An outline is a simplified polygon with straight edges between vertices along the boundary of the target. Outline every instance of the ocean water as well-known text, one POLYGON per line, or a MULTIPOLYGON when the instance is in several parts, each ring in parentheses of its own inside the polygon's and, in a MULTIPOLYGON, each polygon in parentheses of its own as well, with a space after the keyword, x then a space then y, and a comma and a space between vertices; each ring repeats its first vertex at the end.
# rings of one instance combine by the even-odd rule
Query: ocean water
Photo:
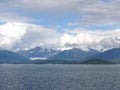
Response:
POLYGON ((60 65, 54 64, 55 65, 49 64, 38 64, 34 65, 30 64, 29 65, 23 64, 10 64, 12 65, 2 64, 4 65, 0 65, 0 90, 120 90, 120 65, 66 65, 58 64, 60 65))

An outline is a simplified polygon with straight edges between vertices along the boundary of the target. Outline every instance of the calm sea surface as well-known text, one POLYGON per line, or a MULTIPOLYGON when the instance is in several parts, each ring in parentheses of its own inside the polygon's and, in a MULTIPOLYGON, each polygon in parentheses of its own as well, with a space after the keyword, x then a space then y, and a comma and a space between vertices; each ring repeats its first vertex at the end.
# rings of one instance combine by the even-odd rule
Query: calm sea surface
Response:
POLYGON ((61 65, 49 65, 45 64, 45 65, 40 64, 38 65, 31 65, 33 64, 28 65, 24 64, 25 65, 18 65, 10 64, 12 65, 3 64, 5 65, 0 65, 0 90, 120 90, 120 65, 61 65))

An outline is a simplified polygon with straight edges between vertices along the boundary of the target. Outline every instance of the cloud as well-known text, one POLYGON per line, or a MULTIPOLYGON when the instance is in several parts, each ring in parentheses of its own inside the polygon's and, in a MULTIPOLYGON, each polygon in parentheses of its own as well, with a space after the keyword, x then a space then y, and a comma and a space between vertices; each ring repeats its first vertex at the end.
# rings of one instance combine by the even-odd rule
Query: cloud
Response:
POLYGON ((27 16, 23 16, 16 13, 7 12, 6 14, 6 12, 2 12, 1 14, 0 12, 0 22, 31 22, 36 20, 32 18, 27 16))
POLYGON ((61 35, 60 42, 61 48, 65 49, 74 48, 80 48, 84 50, 88 50, 90 48, 97 50, 107 50, 107 49, 120 47, 120 29, 110 30, 106 31, 100 30, 86 30, 79 28, 75 28, 75 29, 66 31, 63 35, 62 37, 61 35))
MULTIPOLYGON (((94 30, 88 30, 81 28, 75 28, 71 30, 63 29, 61 33, 61 36, 57 31, 57 29, 51 28, 47 28, 40 25, 30 24, 26 24, 29 22, 33 22, 34 18, 38 19, 38 24, 41 17, 38 16, 42 14, 47 16, 47 18, 51 17, 50 14, 53 17, 58 17, 62 23, 68 22, 67 26, 74 26, 76 27, 80 25, 81 26, 100 26, 111 25, 120 24, 120 8, 119 6, 120 0, 60 0, 58 3, 58 0, 1 0, 0 3, 0 23, 3 22, 9 22, 4 24, 0 25, 0 48, 14 49, 18 49, 21 48, 21 49, 33 47, 39 45, 45 46, 48 47, 58 47, 64 49, 68 48, 77 47, 84 49, 90 48, 94 48, 98 50, 111 48, 114 47, 119 47, 120 45, 120 30, 118 29, 105 31, 99 30, 92 31, 94 30), (66 14, 70 17, 65 20, 59 18, 60 16, 67 17, 65 16, 66 14), (72 23, 70 18, 74 18, 75 20, 72 19, 72 23)), ((48 19, 43 18, 41 19, 46 20, 45 22, 43 21, 44 25, 48 21, 47 25, 49 23, 50 23, 48 19)), ((52 18, 52 22, 57 21, 52 18)), ((61 29, 65 27, 62 27, 58 29, 61 29)))
POLYGON ((29 48, 37 46, 46 46, 44 47, 51 46, 51 48, 53 44, 53 47, 55 43, 56 44, 58 39, 57 39, 59 35, 56 31, 55 29, 47 28, 43 27, 39 25, 38 25, 23 23, 10 22, 2 25, 0 25, 0 48, 3 49, 13 49, 11 50, 22 49, 29 48))
MULTIPOLYGON (((58 3, 58 0, 1 0, 0 5, 0 9, 1 13, 3 11, 9 12, 7 11, 14 12, 19 13, 17 12, 21 11, 21 13, 25 13, 23 15, 26 13, 33 13, 37 14, 40 13, 44 14, 43 13, 48 15, 49 14, 54 15, 60 17, 60 13, 61 15, 65 15, 67 12, 67 15, 72 14, 74 14, 74 16, 70 18, 74 18, 77 24, 78 23, 84 26, 93 26, 98 25, 96 26, 103 25, 103 26, 106 25, 120 24, 120 17, 119 19, 120 13, 120 8, 119 6, 120 0, 60 0, 58 3), (74 17, 79 16, 77 19, 74 17)), ((27 20, 30 18, 22 16, 23 18, 22 20, 27 19, 27 20)), ((15 16, 18 18, 20 17, 15 16)), ((12 18, 14 18, 13 16, 12 18)), ((18 20, 20 20, 19 18, 18 20)))
POLYGON ((62 50, 73 48, 79 48, 84 50, 88 50, 90 48, 101 51, 102 50, 106 50, 112 48, 120 47, 120 29, 110 30, 106 31, 100 30, 88 30, 81 28, 75 28, 70 30, 64 29, 62 33, 57 32, 57 28, 47 28, 39 25, 23 23, 11 22, 10 22, 0 25, 0 49, 7 49, 14 50, 23 49, 27 49, 32 48, 38 46, 42 46, 42 47, 58 49, 58 48, 62 50))
POLYGON ((79 26, 81 24, 74 22, 68 22, 67 25, 70 26, 79 26))
MULTIPOLYGON (((13 0, 17 2, 15 3, 19 3, 18 7, 21 8, 26 11, 33 12, 50 13, 55 13, 52 15, 57 15, 57 13, 62 14, 66 14, 66 13, 79 15, 80 17, 81 18, 77 18, 76 23, 80 23, 82 25, 88 25, 86 26, 94 25, 92 26, 97 25, 105 25, 120 24, 120 17, 119 19, 120 13, 120 9, 119 5, 120 1, 118 0, 111 0, 107 1, 103 0, 60 0, 58 3, 58 0, 33 0, 35 1, 31 0, 13 0)), ((73 18, 75 17, 70 17, 73 18)), ((59 18, 59 15, 58 16, 59 18)))

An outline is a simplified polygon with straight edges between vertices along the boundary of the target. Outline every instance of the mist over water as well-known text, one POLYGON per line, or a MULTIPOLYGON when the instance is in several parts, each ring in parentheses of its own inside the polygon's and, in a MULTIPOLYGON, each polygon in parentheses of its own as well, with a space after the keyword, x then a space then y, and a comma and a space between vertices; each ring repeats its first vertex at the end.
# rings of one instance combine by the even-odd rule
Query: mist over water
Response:
POLYGON ((44 65, 24 65, 20 64, 18 65, 10 64, 12 65, 2 64, 4 65, 0 65, 0 89, 3 90, 119 90, 120 86, 120 65, 61 65, 50 65, 52 64, 46 65, 48 64, 44 65))

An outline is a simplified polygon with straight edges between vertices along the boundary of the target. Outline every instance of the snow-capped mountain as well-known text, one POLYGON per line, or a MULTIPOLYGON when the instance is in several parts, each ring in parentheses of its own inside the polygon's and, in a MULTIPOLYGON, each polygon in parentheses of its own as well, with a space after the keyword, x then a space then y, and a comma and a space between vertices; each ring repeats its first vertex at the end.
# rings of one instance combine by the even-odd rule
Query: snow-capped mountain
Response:
POLYGON ((66 50, 65 50, 47 59, 52 60, 61 60, 74 61, 82 61, 88 59, 89 56, 92 56, 97 54, 101 52, 98 52, 98 51, 91 49, 88 50, 90 51, 84 51, 80 49, 76 48, 72 48, 74 49, 66 50))
POLYGON ((61 51, 50 49, 48 49, 40 47, 36 47, 34 48, 33 48, 29 50, 21 50, 17 52, 20 54, 26 56, 32 59, 45 59, 54 55, 60 52, 61 51))

